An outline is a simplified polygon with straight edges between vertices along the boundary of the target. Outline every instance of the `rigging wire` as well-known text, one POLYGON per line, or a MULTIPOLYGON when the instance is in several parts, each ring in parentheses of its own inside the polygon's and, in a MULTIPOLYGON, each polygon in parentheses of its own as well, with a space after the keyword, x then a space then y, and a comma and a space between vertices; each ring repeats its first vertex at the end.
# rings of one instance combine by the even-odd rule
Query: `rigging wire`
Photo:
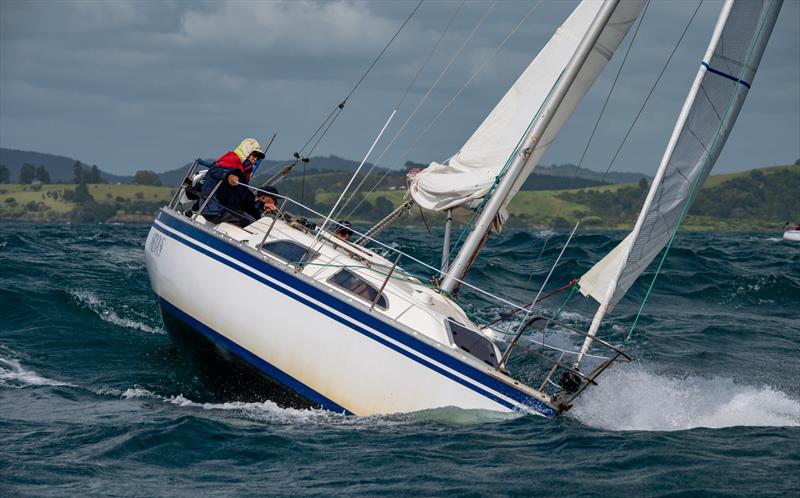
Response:
POLYGON ((466 82, 442 108, 439 112, 426 126, 414 140, 401 157, 407 157, 408 154, 427 133, 430 129, 446 111, 449 107, 482 71, 486 66, 496 55, 499 51, 541 4, 543 0, 538 0, 520 21, 495 48, 493 52, 485 59, 481 65, 466 82))
MULTIPOLYGON (((613 80, 586 144, 584 148, 574 172, 570 180, 567 190, 571 190, 578 173, 581 167, 601 121, 604 115, 611 97, 614 91, 630 54, 650 5, 650 1, 648 0, 641 15, 638 20, 637 24, 626 50, 621 63, 613 80)), ((563 199, 559 199, 559 203, 553 223, 548 230, 543 242, 540 252, 535 261, 526 285, 526 290, 528 290, 537 266, 541 259, 548 244, 554 233, 555 225, 555 221, 559 218, 565 202, 563 199)))
POLYGON ((301 154, 305 149, 315 138, 321 131, 321 135, 317 139, 315 144, 306 156, 310 155, 323 138, 344 108, 349 99, 355 92, 381 58, 418 10, 424 0, 419 0, 418 4, 413 9, 399 28, 375 58, 366 70, 351 89, 344 99, 336 106, 304 144, 298 152, 301 154))
MULTIPOLYGON (((447 72, 452 64, 459 56, 497 4, 498 0, 494 0, 489 6, 483 16, 472 30, 459 48, 450 59, 426 93, 420 100, 415 108, 403 124, 397 133, 390 142, 387 148, 392 145, 401 132, 403 131, 409 122, 427 100, 430 95, 447 72)), ((355 212, 363 201, 363 198, 350 213, 350 217, 355 212)))
POLYGON ((348 101, 385 53, 414 15, 422 4, 424 0, 420 0, 389 41, 385 45, 366 70, 350 90, 346 97, 333 108, 329 114, 307 140, 300 149, 294 153, 295 160, 280 176, 286 176, 299 161, 303 163, 303 173, 301 183, 301 201, 304 200, 305 181, 308 159, 328 132, 346 105, 348 101), (310 150, 304 154, 305 148, 316 139, 310 150))
POLYGON ((631 132, 642 113, 657 85, 667 68, 689 28, 700 8, 704 0, 700 0, 694 12, 689 20, 680 37, 663 67, 657 79, 651 88, 645 100, 642 104, 636 116, 627 131, 622 141, 616 151, 611 161, 605 171, 600 181, 603 181, 613 165, 626 142, 631 132))
MULTIPOLYGON (((430 121, 419 135, 414 140, 411 146, 406 149, 403 153, 399 155, 400 158, 407 157, 411 150, 416 146, 419 141, 447 110, 450 106, 483 70, 502 48, 507 42, 520 28, 541 4, 543 0, 540 0, 532 6, 519 22, 495 48, 491 54, 483 61, 479 67, 442 108, 434 118, 430 121)), ((374 192, 392 170, 388 168, 368 192, 374 192)))
MULTIPOLYGON (((418 69, 417 72, 394 109, 399 109, 410 92, 417 80, 435 52, 467 0, 462 0, 453 13, 444 29, 435 43, 418 69)), ((344 211, 358 191, 359 191, 368 177, 379 164, 386 153, 403 130, 408 122, 417 110, 415 110, 405 121, 397 133, 396 132, 388 144, 383 150, 361 181, 356 187, 342 206, 341 211, 344 211)), ((346 218, 350 218, 361 204, 361 201, 350 213, 346 218)), ((391 170, 387 169, 387 173, 391 170)))

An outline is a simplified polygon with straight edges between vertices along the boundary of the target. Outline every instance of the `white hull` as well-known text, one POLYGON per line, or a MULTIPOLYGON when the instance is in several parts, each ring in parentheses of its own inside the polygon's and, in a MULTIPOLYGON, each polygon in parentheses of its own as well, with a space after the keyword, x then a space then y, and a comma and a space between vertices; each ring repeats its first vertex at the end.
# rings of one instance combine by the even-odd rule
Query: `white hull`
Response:
POLYGON ((409 412, 448 406, 509 412, 518 410, 553 417, 558 411, 544 396, 470 357, 375 313, 359 303, 346 302, 310 278, 279 268, 250 248, 232 241, 181 216, 162 211, 154 223, 147 240, 146 261, 152 287, 159 297, 163 310, 235 355, 324 408, 363 415, 409 412))
POLYGON ((784 232, 783 237, 784 240, 795 241, 800 241, 800 231, 793 230, 789 230, 784 232))

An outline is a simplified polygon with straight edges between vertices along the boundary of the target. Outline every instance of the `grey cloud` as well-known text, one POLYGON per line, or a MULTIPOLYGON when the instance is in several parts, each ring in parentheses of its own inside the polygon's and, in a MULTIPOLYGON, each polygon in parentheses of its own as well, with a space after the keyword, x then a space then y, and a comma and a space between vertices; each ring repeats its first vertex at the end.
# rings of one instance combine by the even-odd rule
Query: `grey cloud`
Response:
MULTIPOLYGON (((123 174, 144 167, 160 170, 172 168, 193 157, 213 155, 231 147, 241 136, 278 134, 273 157, 288 157, 342 98, 417 2, 96 2, 81 0, 72 2, 0 2, 0 142, 2 146, 68 154, 123 174)), ((545 0, 432 129, 405 158, 400 155, 532 6, 532 2, 500 1, 386 158, 392 166, 407 160, 443 159, 458 149, 572 9, 575 2, 545 0)), ((800 157, 800 81, 799 2, 787 0, 749 100, 720 164, 720 170, 745 168, 800 157), (774 145, 767 148, 752 145, 768 140, 774 145)), ((426 2, 366 80, 317 152, 360 159, 460 1, 426 2)), ((587 161, 589 167, 604 168, 697 2, 653 2, 622 74, 587 161)), ((658 160, 710 34, 721 2, 706 1, 614 169, 645 170, 658 160)), ((545 158, 547 162, 576 162, 623 55, 620 50, 545 158)), ((489 2, 466 2, 446 37, 401 108, 387 136, 391 137, 489 6, 489 2)))

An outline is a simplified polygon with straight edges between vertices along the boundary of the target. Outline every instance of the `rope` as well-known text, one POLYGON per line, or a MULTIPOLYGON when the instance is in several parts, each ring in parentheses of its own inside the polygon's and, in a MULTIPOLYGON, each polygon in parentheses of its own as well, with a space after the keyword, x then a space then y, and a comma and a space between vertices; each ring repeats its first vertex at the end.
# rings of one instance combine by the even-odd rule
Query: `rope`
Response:
MULTIPOLYGON (((548 298, 560 293, 576 285, 579 279, 573 279, 572 281, 556 290, 549 293, 522 306, 525 308, 529 307, 548 298)), ((507 319, 515 315, 521 311, 521 309, 517 309, 503 315, 488 323, 487 326, 490 326, 507 319)))
POLYGON ((459 244, 468 231, 473 222, 490 197, 492 192, 497 186, 510 165, 524 139, 527 137, 529 132, 553 89, 560 79, 561 75, 559 77, 549 91, 547 97, 545 98, 524 132, 520 137, 517 143, 509 156, 500 172, 495 178, 494 182, 489 188, 478 206, 474 211, 470 219, 464 227, 459 235, 459 237, 452 246, 447 258, 450 261, 454 252, 459 248, 459 244))
MULTIPOLYGON (((415 108, 390 142, 389 147, 393 144, 395 139, 400 135, 410 120, 427 100, 430 95, 447 72, 452 64, 458 57, 494 8, 498 0, 494 0, 489 6, 483 16, 476 25, 458 49, 450 59, 426 93, 420 100, 415 108)), ((358 209, 363 200, 350 212, 349 216, 358 209)))
MULTIPOLYGON (((614 78, 588 140, 584 148, 574 172, 570 180, 567 190, 571 190, 575 180, 589 149, 597 130, 606 110, 608 104, 620 77, 629 55, 637 37, 639 30, 642 25, 651 1, 648 0, 640 17, 620 65, 614 78)), ((556 221, 560 216, 565 202, 563 198, 560 198, 557 210, 548 233, 544 239, 542 247, 534 264, 534 269, 541 259, 552 235, 554 230, 556 221)), ((532 271, 529 278, 529 284, 535 271, 532 271)))
POLYGON ((603 182, 627 140, 632 130, 637 122, 660 80, 662 77, 689 28, 692 22, 700 8, 704 0, 700 0, 694 12, 688 22, 667 60, 662 68, 658 77, 652 86, 646 98, 642 104, 634 119, 604 173, 601 179, 603 182))
MULTIPOLYGON (((398 103, 395 107, 395 109, 399 108, 438 47, 467 0, 462 0, 451 16, 446 26, 420 66, 416 74, 398 103)), ((342 207, 342 212, 349 205, 355 195, 360 189, 369 176, 381 161, 383 157, 401 133, 410 119, 412 118, 419 106, 417 107, 401 126, 381 153, 367 173, 349 197, 342 207)), ((345 218, 350 218, 363 202, 363 198, 361 200, 350 212, 345 218)), ((379 182, 392 170, 388 169, 379 182)))
MULTIPOLYGON (((635 318, 623 344, 627 344, 632 335, 644 308, 651 294, 658 276, 659 275, 679 228, 682 223, 695 196, 698 187, 705 175, 699 174, 692 185, 690 193, 683 205, 682 210, 677 223, 673 230, 664 252, 660 260, 645 296, 638 310, 635 318)), ((766 16, 772 5, 773 0, 770 0, 769 4, 763 11, 759 26, 757 31, 751 42, 751 46, 743 63, 738 80, 731 93, 728 104, 712 140, 710 147, 706 149, 706 157, 703 166, 703 171, 709 164, 710 156, 708 152, 713 149, 718 139, 727 117, 733 105, 739 87, 743 82, 743 77, 749 65, 748 64, 756 43, 760 36, 763 29, 766 16)))
MULTIPOLYGON (((492 53, 483 61, 481 65, 452 97, 416 138, 410 147, 408 147, 404 153, 400 154, 400 158, 406 157, 419 141, 446 111, 449 107, 471 83, 497 54, 500 50, 533 13, 543 0, 539 0, 526 14, 520 21, 506 36, 496 47, 492 53)), ((373 192, 388 175, 392 171, 388 169, 384 173, 368 192, 373 192)), ((397 134, 384 151, 384 154, 392 144, 397 137, 397 134)), ((383 157, 382 153, 379 159, 383 157)))
POLYGON ((319 144, 345 106, 349 99, 365 79, 400 33, 405 27, 417 11, 422 4, 424 0, 420 0, 392 37, 386 44, 352 88, 344 99, 336 106, 304 144, 298 152, 302 154, 305 149, 314 139, 319 132, 323 130, 321 134, 312 148, 306 156, 310 156, 319 144))

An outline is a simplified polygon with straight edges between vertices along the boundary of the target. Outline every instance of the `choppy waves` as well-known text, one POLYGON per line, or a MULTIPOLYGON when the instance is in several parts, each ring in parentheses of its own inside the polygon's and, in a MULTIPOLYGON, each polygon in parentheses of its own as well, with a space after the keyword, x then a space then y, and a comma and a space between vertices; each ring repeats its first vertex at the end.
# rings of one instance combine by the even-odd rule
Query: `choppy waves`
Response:
MULTIPOLYGON (((144 317, 138 317, 135 319, 119 315, 116 310, 101 299, 94 292, 82 290, 70 289, 69 293, 79 304, 94 312, 100 319, 114 325, 127 328, 134 329, 153 334, 165 334, 164 328, 150 326, 144 323, 144 317)), ((132 313, 130 309, 125 311, 132 313)))
POLYGON ((44 377, 33 370, 22 365, 21 360, 13 357, 15 353, 0 344, 0 387, 13 388, 23 388, 31 386, 72 386, 72 384, 44 377))
MULTIPOLYGON (((401 415, 350 417, 325 411, 284 408, 267 399, 254 400, 214 389, 167 337, 143 265, 143 248, 147 226, 0 225, 0 466, 13 494, 80 494, 91 488, 98 494, 174 494, 176 482, 186 494, 213 494, 221 483, 241 483, 228 494, 247 494, 256 489, 277 494, 438 495, 444 487, 454 494, 517 495, 559 493, 658 495, 688 488, 700 493, 736 494, 743 482, 755 482, 765 495, 787 495, 794 491, 786 469, 795 464, 800 433, 800 315, 800 245, 757 234, 680 234, 627 347, 635 362, 613 367, 576 401, 574 408, 559 420, 448 407, 401 415), (680 488, 663 476, 680 476, 680 488)), ((510 230, 490 240, 468 281, 513 302, 523 303, 535 297, 566 239, 566 234, 510 230)), ((582 274, 623 238, 623 232, 578 232, 543 293, 551 292, 582 274)), ((608 318, 600 332, 615 342, 626 336, 654 274, 650 268, 608 318)), ((385 241, 435 265, 441 256, 440 233, 404 229, 386 232, 385 241)), ((596 306, 576 292, 561 312, 560 320, 583 331, 588 327, 596 306)), ((462 297, 472 315, 490 321, 509 310, 465 288, 462 297)), ((525 338, 572 350, 582 338, 562 330, 525 338)), ((565 304, 566 291, 542 302, 533 312, 551 314, 565 304)), ((407 269, 427 276, 430 270, 411 266, 407 269)), ((522 317, 511 319, 509 331, 516 330, 522 317)))

